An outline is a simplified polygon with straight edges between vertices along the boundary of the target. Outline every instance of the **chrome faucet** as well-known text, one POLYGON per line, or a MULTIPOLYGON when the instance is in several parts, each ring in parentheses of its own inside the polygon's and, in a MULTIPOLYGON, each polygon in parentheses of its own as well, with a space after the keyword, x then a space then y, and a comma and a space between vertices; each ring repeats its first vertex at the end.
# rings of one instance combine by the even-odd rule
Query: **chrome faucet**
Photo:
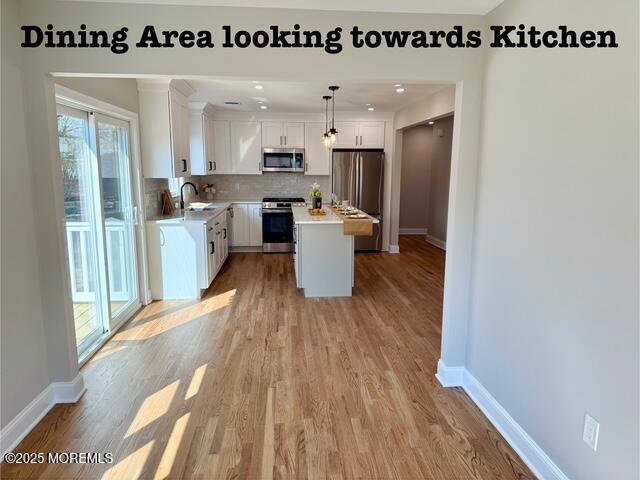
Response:
POLYGON ((180 209, 184 211, 184 203, 183 190, 185 186, 189 185, 194 188, 193 189, 195 194, 198 195, 198 191, 196 186, 192 183, 190 182, 186 182, 181 186, 180 191, 180 209))

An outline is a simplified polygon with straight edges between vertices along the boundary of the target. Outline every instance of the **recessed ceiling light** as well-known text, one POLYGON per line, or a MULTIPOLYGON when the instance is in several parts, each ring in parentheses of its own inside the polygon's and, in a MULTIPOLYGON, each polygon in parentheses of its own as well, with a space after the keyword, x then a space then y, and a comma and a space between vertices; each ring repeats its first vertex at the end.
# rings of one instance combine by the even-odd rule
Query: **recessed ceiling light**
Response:
POLYGON ((406 90, 404 88, 400 87, 401 88, 396 88, 396 92, 398 93, 402 93, 406 90))
POLYGON ((261 82, 255 80, 251 82, 254 84, 257 84, 261 82))
POLYGON ((267 106, 266 105, 262 105, 261 104, 260 109, 266 110, 267 108, 267 106))
POLYGON ((433 121, 429 121, 428 124, 430 125, 434 125, 435 122, 433 121))
POLYGON ((366 110, 370 111, 374 111, 374 107, 368 107, 368 109, 366 110))
POLYGON ((368 103, 364 105, 368 106, 372 106, 371 105, 370 103, 368 103))
POLYGON ((263 88, 263 86, 259 84, 256 84, 255 87, 255 89, 262 90, 263 88))
POLYGON ((395 84, 394 87, 401 87, 401 84, 395 84))

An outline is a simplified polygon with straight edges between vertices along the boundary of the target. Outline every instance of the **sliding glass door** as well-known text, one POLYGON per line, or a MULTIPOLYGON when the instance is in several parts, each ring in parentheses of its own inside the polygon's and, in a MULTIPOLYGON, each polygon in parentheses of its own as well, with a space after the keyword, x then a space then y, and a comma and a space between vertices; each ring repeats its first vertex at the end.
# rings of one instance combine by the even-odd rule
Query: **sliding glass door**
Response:
POLYGON ((136 215, 132 192, 129 123, 109 116, 58 104, 58 127, 60 154, 63 170, 68 256, 76 335, 79 355, 85 353, 108 331, 135 311, 140 305, 140 300, 137 274, 136 215))

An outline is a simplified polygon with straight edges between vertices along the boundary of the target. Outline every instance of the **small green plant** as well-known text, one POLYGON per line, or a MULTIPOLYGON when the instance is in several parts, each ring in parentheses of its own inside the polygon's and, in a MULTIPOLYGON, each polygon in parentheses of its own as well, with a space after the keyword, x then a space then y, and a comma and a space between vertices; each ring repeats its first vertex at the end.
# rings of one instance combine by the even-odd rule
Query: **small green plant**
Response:
POLYGON ((322 197, 322 193, 320 189, 320 185, 316 182, 314 182, 311 186, 310 198, 320 198, 322 197))

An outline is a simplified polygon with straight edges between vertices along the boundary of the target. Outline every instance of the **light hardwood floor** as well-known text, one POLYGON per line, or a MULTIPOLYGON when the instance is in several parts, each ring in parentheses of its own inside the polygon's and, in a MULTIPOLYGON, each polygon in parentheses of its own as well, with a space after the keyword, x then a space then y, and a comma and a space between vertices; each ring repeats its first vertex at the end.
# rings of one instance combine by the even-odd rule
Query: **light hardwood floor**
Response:
POLYGON ((233 254, 204 298, 198 302, 156 302, 142 310, 83 369, 88 391, 77 405, 57 405, 20 445, 18 451, 61 452, 112 452, 116 460, 110 465, 3 465, 1 478, 123 478, 257 479, 261 478, 458 479, 526 479, 534 476, 461 389, 443 389, 434 377, 440 347, 444 253, 416 237, 401 237, 401 255, 357 254, 354 297, 342 299, 305 299, 295 286, 291 255, 233 254))

